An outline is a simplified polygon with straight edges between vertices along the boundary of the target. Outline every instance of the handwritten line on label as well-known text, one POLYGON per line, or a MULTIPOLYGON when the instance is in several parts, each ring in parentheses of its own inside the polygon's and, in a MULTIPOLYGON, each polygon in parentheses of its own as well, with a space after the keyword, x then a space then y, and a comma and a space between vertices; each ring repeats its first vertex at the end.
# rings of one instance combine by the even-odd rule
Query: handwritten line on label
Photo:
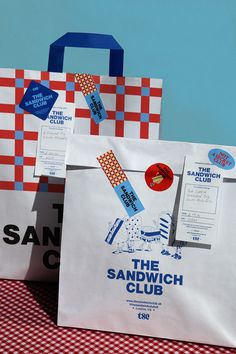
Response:
POLYGON ((97 159, 108 179, 115 191, 122 204, 126 210, 129 216, 130 217, 144 210, 143 206, 137 195, 129 181, 124 171, 115 156, 112 150, 110 150, 97 158, 97 159))
POLYGON ((96 124, 98 124, 107 118, 107 114, 103 104, 100 96, 98 92, 92 76, 88 74, 76 74, 75 76, 76 80, 79 84, 82 92, 84 96, 90 110, 92 118, 93 118, 96 124))

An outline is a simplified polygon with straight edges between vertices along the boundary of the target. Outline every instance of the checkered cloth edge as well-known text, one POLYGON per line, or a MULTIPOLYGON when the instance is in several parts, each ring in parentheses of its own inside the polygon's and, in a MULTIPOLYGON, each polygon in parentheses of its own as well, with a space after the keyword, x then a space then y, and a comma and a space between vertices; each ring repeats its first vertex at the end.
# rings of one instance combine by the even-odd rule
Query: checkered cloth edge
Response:
POLYGON ((154 354, 158 353, 163 354, 231 354, 236 353, 235 349, 170 340, 103 332, 80 329, 67 328, 57 327, 55 323, 57 311, 57 284, 25 282, 2 280, 0 282, 1 295, 0 308, 1 319, 0 334, 0 354, 70 354, 74 353, 83 354, 144 354, 154 354))

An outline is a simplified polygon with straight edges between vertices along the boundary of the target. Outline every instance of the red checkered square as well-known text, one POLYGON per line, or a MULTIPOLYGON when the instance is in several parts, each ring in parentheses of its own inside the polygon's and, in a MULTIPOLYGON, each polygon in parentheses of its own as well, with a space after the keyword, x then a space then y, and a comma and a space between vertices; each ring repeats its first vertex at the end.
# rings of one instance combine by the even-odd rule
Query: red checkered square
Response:
POLYGON ((76 83, 75 88, 76 118, 78 118, 75 123, 75 132, 85 134, 85 129, 89 129, 86 134, 97 135, 107 135, 114 136, 134 138, 159 139, 159 133, 162 91, 162 80, 158 79, 147 79, 119 77, 93 76, 93 79, 96 84, 108 116, 108 118, 99 125, 95 124, 90 115, 90 111, 85 100, 84 96, 81 91, 80 85, 76 83), (110 122, 114 121, 114 129, 110 122), (147 89, 145 93, 143 89, 147 89), (143 112, 146 116, 142 116, 143 112), (88 124, 85 123, 88 119, 88 124), (82 121, 81 127, 80 120, 82 121))

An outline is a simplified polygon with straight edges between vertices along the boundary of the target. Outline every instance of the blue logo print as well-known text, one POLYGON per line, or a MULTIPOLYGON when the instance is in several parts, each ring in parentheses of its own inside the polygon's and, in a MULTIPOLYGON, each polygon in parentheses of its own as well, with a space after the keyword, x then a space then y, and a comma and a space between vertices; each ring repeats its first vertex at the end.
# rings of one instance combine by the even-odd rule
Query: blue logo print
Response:
POLYGON ((58 93, 32 80, 24 95, 22 101, 21 101, 19 106, 23 109, 43 120, 46 120, 58 96, 58 93))
POLYGON ((169 247, 169 238, 173 224, 171 214, 168 212, 161 212, 158 220, 153 220, 153 226, 146 226, 140 216, 118 218, 114 221, 109 223, 108 234, 106 235, 105 242, 111 246, 113 246, 113 254, 144 252, 160 252, 162 256, 168 256, 176 260, 182 260, 182 247, 178 245, 174 247, 169 247))

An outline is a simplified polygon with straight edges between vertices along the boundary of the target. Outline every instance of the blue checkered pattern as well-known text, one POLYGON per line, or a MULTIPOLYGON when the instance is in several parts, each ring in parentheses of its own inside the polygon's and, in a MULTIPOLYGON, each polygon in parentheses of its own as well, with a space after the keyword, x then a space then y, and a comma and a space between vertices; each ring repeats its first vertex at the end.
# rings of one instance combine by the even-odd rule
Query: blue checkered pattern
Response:
POLYGON ((24 79, 22 79, 16 78, 15 82, 16 86, 16 88, 24 88, 24 79))
POLYGON ((141 122, 149 122, 149 114, 147 113, 141 113, 141 114, 140 118, 141 122))
POLYGON ((22 166, 24 161, 23 162, 23 157, 19 156, 15 156, 15 165, 20 166, 22 166))
POLYGON ((18 140, 23 140, 24 138, 24 132, 22 131, 15 131, 15 139, 18 140))
POLYGON ((119 120, 124 120, 124 112, 117 111, 116 114, 116 119, 119 120))
POLYGON ((121 85, 117 85, 116 89, 116 93, 119 94, 124 94, 125 92, 125 87, 121 85))

